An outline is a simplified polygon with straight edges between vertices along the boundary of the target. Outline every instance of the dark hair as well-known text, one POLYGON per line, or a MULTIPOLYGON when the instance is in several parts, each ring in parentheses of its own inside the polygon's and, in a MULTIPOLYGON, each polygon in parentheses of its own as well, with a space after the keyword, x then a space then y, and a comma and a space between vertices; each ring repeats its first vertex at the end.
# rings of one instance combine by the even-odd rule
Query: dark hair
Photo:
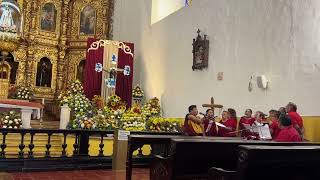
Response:
POLYGON ((251 115, 252 113, 252 109, 248 108, 250 109, 246 109, 246 111, 250 111, 251 115))
POLYGON ((189 110, 189 114, 194 108, 198 108, 197 107, 196 105, 190 105, 188 109, 189 110))
POLYGON ((286 114, 286 108, 284 107, 280 107, 279 110, 280 113, 282 114, 286 114))
POLYGON ((210 110, 213 111, 213 109, 212 109, 207 109, 206 111, 206 115, 210 110))
POLYGON ((281 115, 279 119, 280 119, 280 122, 282 126, 290 126, 292 123, 290 117, 286 115, 281 115))
POLYGON ((228 108, 228 111, 231 117, 231 118, 236 119, 237 119, 236 111, 234 109, 230 108, 228 108))
POLYGON ((278 120, 281 114, 281 112, 276 110, 270 110, 269 113, 272 114, 273 114, 273 116, 277 118, 278 120))
POLYGON ((262 111, 257 111, 258 114, 259 112, 259 116, 263 119, 265 119, 265 115, 266 116, 262 111))
POLYGON ((290 106, 295 113, 297 110, 297 105, 291 102, 289 102, 287 106, 290 106))

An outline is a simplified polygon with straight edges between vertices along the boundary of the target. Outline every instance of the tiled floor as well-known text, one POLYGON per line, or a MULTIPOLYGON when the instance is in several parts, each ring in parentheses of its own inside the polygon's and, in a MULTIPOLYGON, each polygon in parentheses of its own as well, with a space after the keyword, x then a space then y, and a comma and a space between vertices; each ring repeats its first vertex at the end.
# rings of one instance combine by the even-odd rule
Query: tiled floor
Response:
MULTIPOLYGON (((111 170, 85 170, 81 171, 66 171, 44 172, 22 173, 11 173, 7 175, 12 177, 8 179, 19 180, 125 180, 125 172, 115 172, 111 170)), ((147 169, 134 169, 133 172, 133 180, 149 180, 149 170, 147 169)), ((0 174, 0 180, 2 180, 1 176, 0 174)), ((7 180, 6 178, 3 180, 7 180)))

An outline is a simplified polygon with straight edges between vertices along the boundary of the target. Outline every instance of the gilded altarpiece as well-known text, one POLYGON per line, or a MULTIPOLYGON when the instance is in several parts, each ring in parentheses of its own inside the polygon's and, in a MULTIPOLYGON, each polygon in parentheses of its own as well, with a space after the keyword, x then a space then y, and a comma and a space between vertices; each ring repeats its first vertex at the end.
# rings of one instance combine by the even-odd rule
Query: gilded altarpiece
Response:
POLYGON ((45 98, 54 99, 69 82, 76 79, 77 67, 81 61, 86 58, 87 39, 91 37, 99 39, 112 39, 112 18, 114 6, 114 0, 19 0, 18 2, 23 14, 23 19, 22 42, 18 49, 12 53, 15 59, 19 64, 16 80, 16 85, 25 85, 33 87, 38 98, 45 98), (37 66, 41 58, 48 58, 52 65, 51 87, 46 87, 36 86, 37 66))

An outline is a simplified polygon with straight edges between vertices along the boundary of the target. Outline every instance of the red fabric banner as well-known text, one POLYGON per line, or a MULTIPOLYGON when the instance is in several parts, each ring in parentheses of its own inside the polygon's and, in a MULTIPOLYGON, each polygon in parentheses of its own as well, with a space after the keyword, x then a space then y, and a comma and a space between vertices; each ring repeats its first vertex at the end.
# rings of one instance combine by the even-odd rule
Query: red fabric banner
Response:
MULTIPOLYGON (((116 85, 116 95, 117 95, 123 100, 127 102, 127 107, 131 107, 132 101, 132 93, 133 73, 133 58, 131 55, 127 54, 121 49, 119 49, 118 59, 118 63, 117 68, 124 69, 126 65, 127 66, 130 66, 130 74, 129 76, 125 76, 123 73, 119 73, 117 76, 116 85)), ((131 48, 131 52, 134 54, 134 44, 132 43, 124 43, 131 48)))
MULTIPOLYGON (((87 98, 91 100, 94 96, 95 95, 101 95, 102 72, 99 73, 95 71, 95 69, 96 63, 100 63, 103 64, 103 57, 104 49, 100 47, 100 48, 96 50, 92 50, 86 53, 86 62, 84 74, 84 91, 87 98)), ((87 42, 87 49, 90 48, 91 44, 97 40, 93 38, 89 38, 87 42)))

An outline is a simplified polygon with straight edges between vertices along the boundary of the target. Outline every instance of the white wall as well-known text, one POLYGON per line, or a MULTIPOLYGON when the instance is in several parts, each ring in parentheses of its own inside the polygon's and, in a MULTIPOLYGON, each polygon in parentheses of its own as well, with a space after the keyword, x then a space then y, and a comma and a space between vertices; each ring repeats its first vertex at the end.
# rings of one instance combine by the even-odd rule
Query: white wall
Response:
POLYGON ((116 0, 116 4, 114 30, 115 38, 136 43, 135 66, 135 83, 141 83, 149 97, 158 96, 161 100, 165 117, 183 117, 189 104, 195 104, 200 105, 209 101, 210 96, 215 97, 216 102, 236 109, 240 116, 247 107, 266 112, 272 108, 277 108, 284 105, 290 101, 297 103, 300 112, 304 115, 320 115, 318 104, 320 97, 320 0, 203 0, 193 1, 191 7, 184 8, 151 26, 150 22, 151 14, 151 0, 116 0), (202 71, 192 71, 192 40, 195 36, 198 28, 208 35, 210 40, 209 69, 202 71), (266 74, 271 81, 268 91, 259 90, 254 82, 254 91, 248 92, 248 86, 250 75, 266 74), (224 81, 217 81, 217 72, 224 72, 224 81))
POLYGON ((171 14, 185 6, 185 0, 152 0, 152 5, 151 20, 151 24, 153 24, 161 20, 171 14))

